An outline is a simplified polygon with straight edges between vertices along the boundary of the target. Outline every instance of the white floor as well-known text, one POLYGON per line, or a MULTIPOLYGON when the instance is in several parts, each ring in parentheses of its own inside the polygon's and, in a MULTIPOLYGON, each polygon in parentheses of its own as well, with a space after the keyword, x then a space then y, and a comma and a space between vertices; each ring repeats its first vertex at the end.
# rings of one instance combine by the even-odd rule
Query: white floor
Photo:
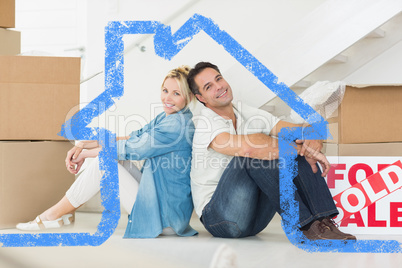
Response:
MULTIPOLYGON (((352 267, 356 268, 379 267, 402 267, 402 253, 397 254, 383 253, 376 254, 370 253, 308 253, 292 245, 287 239, 280 225, 280 218, 276 216, 267 228, 257 236, 240 239, 231 239, 213 238, 203 227, 197 218, 193 217, 191 224, 200 234, 196 237, 182 238, 174 236, 162 236, 155 239, 122 239, 127 221, 126 215, 123 215, 115 232, 105 243, 97 247, 44 247, 22 248, 0 248, 0 268, 13 267, 54 267, 58 268, 67 267, 111 267, 115 268, 122 267, 170 267, 179 268, 183 267, 208 268, 215 251, 224 242, 237 252, 238 268, 275 267, 324 267, 328 268, 335 267, 352 267)), ((100 214, 79 212, 76 216, 76 222, 73 227, 65 228, 63 232, 87 232, 94 233, 100 220, 100 214)), ((13 229, 0 230, 0 233, 19 233, 13 229)), ((370 237, 370 239, 388 239, 383 237, 370 237)), ((401 236, 392 238, 401 241, 401 236)))

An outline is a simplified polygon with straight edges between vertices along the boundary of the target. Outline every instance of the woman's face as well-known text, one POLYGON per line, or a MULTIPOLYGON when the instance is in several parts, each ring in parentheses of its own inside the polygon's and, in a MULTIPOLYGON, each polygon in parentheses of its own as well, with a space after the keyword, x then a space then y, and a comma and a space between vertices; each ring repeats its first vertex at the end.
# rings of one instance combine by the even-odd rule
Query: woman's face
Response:
POLYGON ((183 96, 181 91, 177 82, 174 78, 167 78, 164 83, 162 87, 161 96, 161 100, 163 105, 164 111, 165 111, 167 115, 175 113, 179 111, 185 107, 186 105, 184 96, 183 96))

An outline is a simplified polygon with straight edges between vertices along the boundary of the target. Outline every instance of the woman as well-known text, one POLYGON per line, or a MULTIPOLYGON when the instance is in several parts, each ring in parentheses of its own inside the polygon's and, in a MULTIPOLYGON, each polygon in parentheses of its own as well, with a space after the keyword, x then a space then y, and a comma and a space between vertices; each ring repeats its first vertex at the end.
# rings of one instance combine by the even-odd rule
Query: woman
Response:
MULTIPOLYGON (((194 127, 192 120, 192 113, 187 106, 192 102, 193 97, 186 80, 189 69, 187 66, 182 66, 169 72, 162 83, 161 96, 164 111, 142 129, 132 132, 129 136, 117 138, 118 160, 146 160, 142 169, 142 173, 132 165, 127 169, 118 163, 120 198, 121 206, 130 214, 128 224, 124 238, 149 238, 156 237, 162 233, 167 234, 176 234, 180 236, 191 236, 197 233, 189 224, 193 208, 190 189, 190 172, 191 152, 194 127), (141 183, 136 182, 141 179, 141 183)), ((96 157, 93 161, 82 173, 58 203, 41 214, 34 221, 18 224, 17 229, 29 231, 56 228, 70 224, 73 220, 73 212, 98 192, 100 188, 100 180, 103 174, 99 169, 99 160, 97 156, 101 149, 97 141, 84 141, 79 143, 67 153, 66 166, 71 173, 77 174, 87 157, 96 157)))

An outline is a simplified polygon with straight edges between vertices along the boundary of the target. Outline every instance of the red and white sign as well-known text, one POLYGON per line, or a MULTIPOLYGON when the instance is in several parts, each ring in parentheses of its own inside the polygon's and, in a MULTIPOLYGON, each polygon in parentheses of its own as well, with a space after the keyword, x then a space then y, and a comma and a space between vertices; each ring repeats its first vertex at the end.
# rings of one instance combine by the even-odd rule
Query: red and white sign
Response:
POLYGON ((327 157, 331 164, 331 169, 327 177, 327 183, 338 209, 339 213, 338 217, 334 219, 340 226, 343 231, 351 232, 355 234, 402 234, 402 190, 399 189, 402 187, 402 157, 327 157))

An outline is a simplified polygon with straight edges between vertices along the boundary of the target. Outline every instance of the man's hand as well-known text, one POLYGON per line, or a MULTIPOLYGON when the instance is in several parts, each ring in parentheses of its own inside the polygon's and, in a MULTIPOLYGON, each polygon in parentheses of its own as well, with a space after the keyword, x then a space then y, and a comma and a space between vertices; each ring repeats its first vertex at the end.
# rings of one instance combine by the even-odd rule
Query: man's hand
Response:
POLYGON ((305 156, 305 158, 310 165, 314 173, 316 173, 318 172, 318 168, 316 164, 318 162, 320 163, 323 169, 321 176, 324 177, 327 175, 330 169, 330 164, 325 155, 321 153, 317 153, 314 158, 309 157, 305 156))
POLYGON ((322 148, 323 148, 323 142, 320 140, 295 140, 296 144, 300 144, 303 146, 302 147, 299 153, 302 156, 311 157, 309 158, 314 158, 316 153, 317 154, 320 153, 322 148))

